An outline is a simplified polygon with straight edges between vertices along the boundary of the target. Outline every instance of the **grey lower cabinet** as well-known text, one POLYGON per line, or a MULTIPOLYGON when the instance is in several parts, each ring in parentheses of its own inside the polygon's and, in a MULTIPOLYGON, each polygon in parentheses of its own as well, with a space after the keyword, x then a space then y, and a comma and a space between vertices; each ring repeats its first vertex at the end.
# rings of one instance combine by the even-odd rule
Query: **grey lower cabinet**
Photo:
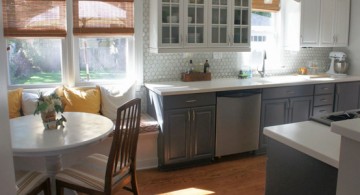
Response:
POLYGON ((261 112, 260 137, 259 135, 259 148, 258 153, 266 153, 267 139, 263 134, 263 127, 290 123, 303 121, 307 121, 312 114, 313 106, 313 93, 314 85, 305 85, 303 86, 282 87, 276 88, 267 88, 263 90, 263 96, 261 112))
POLYGON ((204 159, 212 159, 214 155, 215 118, 215 106, 207 106, 205 107, 199 107, 182 109, 178 109, 165 111, 164 130, 164 153, 163 164, 166 165, 181 163, 204 159))
POLYGON ((334 110, 337 111, 343 111, 360 108, 360 82, 349 82, 345 83, 338 83, 336 84, 335 93, 335 101, 334 110))
POLYGON ((147 109, 149 114, 157 119, 160 126, 160 130, 158 138, 158 151, 159 169, 171 169, 197 164, 195 163, 211 162, 214 156, 215 150, 215 123, 216 97, 215 93, 207 93, 165 96, 161 96, 149 90, 148 93, 147 109))

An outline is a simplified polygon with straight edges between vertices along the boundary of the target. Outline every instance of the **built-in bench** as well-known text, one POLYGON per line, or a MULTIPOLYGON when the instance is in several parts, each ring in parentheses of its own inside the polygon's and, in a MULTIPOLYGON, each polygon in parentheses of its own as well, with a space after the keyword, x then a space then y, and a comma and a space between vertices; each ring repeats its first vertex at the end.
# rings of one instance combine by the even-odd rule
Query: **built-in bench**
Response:
MULTIPOLYGON (((137 168, 140 169, 152 168, 157 167, 157 138, 159 131, 159 126, 156 120, 147 114, 143 113, 141 114, 140 131, 137 150, 137 168)), ((49 91, 54 91, 59 89, 52 88, 47 89, 39 89, 9 90, 9 112, 16 113, 17 117, 24 115, 33 114, 36 107, 37 96, 39 92, 45 93, 49 91)), ((134 98, 133 87, 130 87, 127 91, 115 90, 109 90, 100 86, 88 87, 85 90, 99 88, 100 100, 99 104, 101 104, 99 113, 114 121, 116 120, 116 109, 130 99, 134 98)), ((64 155, 64 165, 70 165, 79 158, 95 152, 107 154, 110 149, 112 138, 110 134, 109 138, 100 143, 89 147, 85 150, 82 150, 77 153, 64 155)), ((29 163, 24 158, 23 162, 25 165, 29 163)), ((22 159, 17 157, 14 159, 22 159)), ((22 160, 17 160, 21 163, 22 160)))

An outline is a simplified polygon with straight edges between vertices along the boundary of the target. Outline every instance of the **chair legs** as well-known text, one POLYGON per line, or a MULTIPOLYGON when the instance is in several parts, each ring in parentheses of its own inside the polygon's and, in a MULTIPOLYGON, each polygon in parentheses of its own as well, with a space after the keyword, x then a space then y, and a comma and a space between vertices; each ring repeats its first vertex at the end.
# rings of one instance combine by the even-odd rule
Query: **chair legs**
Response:
POLYGON ((132 191, 134 195, 138 195, 139 193, 138 194, 137 180, 136 176, 135 171, 132 172, 131 181, 132 191))
POLYGON ((34 189, 29 193, 27 194, 30 195, 36 195, 42 191, 44 192, 44 195, 51 195, 51 187, 50 180, 49 178, 47 179, 40 185, 34 189))

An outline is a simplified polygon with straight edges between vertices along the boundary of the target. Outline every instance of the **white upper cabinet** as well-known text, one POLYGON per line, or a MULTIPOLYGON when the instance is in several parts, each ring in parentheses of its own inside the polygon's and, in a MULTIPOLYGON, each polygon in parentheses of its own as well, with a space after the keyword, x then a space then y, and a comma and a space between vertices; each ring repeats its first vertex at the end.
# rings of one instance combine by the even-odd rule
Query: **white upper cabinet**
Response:
POLYGON ((348 44, 349 22, 350 12, 350 0, 301 0, 301 15, 300 46, 305 47, 346 47, 348 44))
POLYGON ((334 35, 334 46, 339 47, 347 47, 348 45, 349 34, 350 14, 350 0, 335 0, 335 14, 334 35))
POLYGON ((321 0, 302 0, 301 3, 301 16, 300 45, 303 47, 313 47, 317 46, 319 42, 320 20, 320 16, 321 0))
POLYGON ((250 51, 250 34, 251 0, 157 0, 150 3, 150 51, 158 53, 191 52, 211 52, 250 51))

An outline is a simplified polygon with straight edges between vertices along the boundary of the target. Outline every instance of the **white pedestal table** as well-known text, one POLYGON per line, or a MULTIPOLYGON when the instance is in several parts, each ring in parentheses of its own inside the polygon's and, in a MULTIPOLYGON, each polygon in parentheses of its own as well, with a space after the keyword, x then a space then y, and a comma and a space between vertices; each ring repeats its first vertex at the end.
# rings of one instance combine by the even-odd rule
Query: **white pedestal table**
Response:
POLYGON ((114 125, 110 119, 101 115, 77 112, 66 112, 62 114, 68 120, 64 124, 64 126, 54 130, 45 130, 40 115, 29 115, 12 119, 10 121, 12 147, 14 156, 41 156, 45 158, 46 170, 52 181, 52 194, 55 194, 55 184, 54 179, 57 172, 62 169, 62 154, 74 151, 88 145, 97 143, 103 140, 112 132, 114 125))

